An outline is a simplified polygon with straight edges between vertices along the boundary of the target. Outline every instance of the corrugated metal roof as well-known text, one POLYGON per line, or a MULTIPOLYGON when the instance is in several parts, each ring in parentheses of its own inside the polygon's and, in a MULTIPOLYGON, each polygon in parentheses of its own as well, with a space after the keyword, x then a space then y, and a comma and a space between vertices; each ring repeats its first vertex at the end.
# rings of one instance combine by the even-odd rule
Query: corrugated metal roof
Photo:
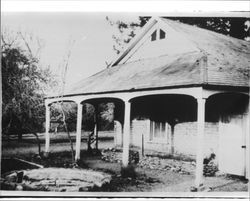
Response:
POLYGON ((154 58, 140 60, 119 65, 104 70, 88 78, 81 81, 71 88, 66 94, 76 94, 93 93, 119 91, 132 90, 130 89, 139 90, 149 88, 169 87, 173 86, 199 84, 224 85, 228 86, 249 87, 250 52, 250 43, 245 41, 233 38, 207 30, 166 19, 161 18, 161 19, 196 45, 200 52, 192 52, 170 56, 166 55, 154 58), (202 70, 200 63, 204 58, 204 54, 207 59, 207 66, 202 70))

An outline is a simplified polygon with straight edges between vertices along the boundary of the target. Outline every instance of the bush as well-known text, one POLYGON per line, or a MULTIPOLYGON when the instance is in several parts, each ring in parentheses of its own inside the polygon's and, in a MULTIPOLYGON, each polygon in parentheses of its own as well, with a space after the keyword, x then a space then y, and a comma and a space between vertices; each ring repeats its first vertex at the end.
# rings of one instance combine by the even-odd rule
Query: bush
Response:
POLYGON ((135 164, 139 163, 139 152, 137 151, 129 150, 129 163, 131 164, 135 164))
POLYGON ((215 162, 215 158, 216 156, 213 152, 209 157, 204 159, 203 164, 204 164, 203 175, 206 176, 215 176, 215 174, 218 170, 218 167, 216 163, 215 162))
POLYGON ((124 178, 128 178, 128 177, 132 178, 136 178, 136 174, 135 167, 131 165, 126 166, 128 167, 122 167, 121 170, 121 176, 124 178))

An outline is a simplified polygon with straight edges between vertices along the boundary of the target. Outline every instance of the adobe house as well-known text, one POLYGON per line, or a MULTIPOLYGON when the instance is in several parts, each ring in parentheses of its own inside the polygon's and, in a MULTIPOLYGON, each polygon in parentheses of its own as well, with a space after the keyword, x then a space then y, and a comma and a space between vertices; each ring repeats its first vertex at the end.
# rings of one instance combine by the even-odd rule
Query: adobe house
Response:
MULTIPOLYGON (((242 40, 237 39, 193 26, 162 18, 151 18, 148 22, 130 43, 124 52, 120 54, 110 67, 80 82, 61 98, 49 97, 45 100, 46 108, 46 152, 49 152, 50 136, 49 137, 50 111, 49 106, 54 102, 59 100, 66 101, 73 101, 78 104, 77 119, 77 131, 75 160, 80 159, 80 151, 82 119, 82 103, 89 103, 96 107, 102 102, 113 102, 115 106, 114 118, 116 123, 116 144, 123 146, 123 166, 128 166, 129 146, 142 146, 142 136, 145 149, 153 150, 176 155, 180 154, 196 158, 196 177, 195 184, 198 188, 202 183, 203 159, 211 153, 215 153, 220 170, 227 173, 249 177, 249 77, 250 55, 250 43, 242 40)), ((95 136, 98 137, 98 129, 96 125, 95 130, 95 136)))

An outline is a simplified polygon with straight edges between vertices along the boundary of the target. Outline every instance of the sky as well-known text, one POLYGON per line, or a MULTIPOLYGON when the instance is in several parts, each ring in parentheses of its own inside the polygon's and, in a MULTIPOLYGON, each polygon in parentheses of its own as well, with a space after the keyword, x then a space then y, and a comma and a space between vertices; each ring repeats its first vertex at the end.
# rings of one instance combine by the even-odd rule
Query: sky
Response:
POLYGON ((108 16, 114 20, 121 19, 127 21, 134 21, 143 11, 145 16, 150 10, 152 15, 157 15, 163 11, 183 11, 187 12, 208 11, 223 11, 236 10, 240 11, 245 10, 249 11, 249 2, 244 1, 239 3, 231 1, 214 2, 206 4, 198 1, 194 3, 185 1, 181 2, 159 1, 155 3, 148 1, 99 1, 95 0, 91 1, 25 1, 3 0, 1 3, 1 27, 5 27, 9 30, 29 33, 43 41, 43 48, 41 49, 40 60, 43 67, 49 66, 52 72, 60 76, 63 62, 70 50, 71 52, 66 79, 67 88, 73 84, 106 68, 105 62, 111 62, 117 57, 112 47, 114 43, 112 36, 117 30, 108 23, 105 18, 108 16))
MULTIPOLYGON (((105 19, 107 15, 94 13, 49 13, 19 13, 7 12, 2 14, 2 26, 12 31, 19 31, 30 34, 41 39, 43 46, 40 53, 40 58, 42 66, 45 67, 49 66, 54 73, 57 74, 61 72, 63 61, 67 56, 68 52, 71 51, 71 55, 69 59, 69 63, 66 82, 68 86, 69 86, 80 80, 89 76, 105 68, 106 66, 105 62, 110 62, 115 59, 116 55, 112 48, 113 44, 112 35, 115 31, 115 28, 110 25, 105 19)), ((113 20, 117 17, 113 15, 113 20)), ((130 19, 131 15, 126 17, 130 19)))

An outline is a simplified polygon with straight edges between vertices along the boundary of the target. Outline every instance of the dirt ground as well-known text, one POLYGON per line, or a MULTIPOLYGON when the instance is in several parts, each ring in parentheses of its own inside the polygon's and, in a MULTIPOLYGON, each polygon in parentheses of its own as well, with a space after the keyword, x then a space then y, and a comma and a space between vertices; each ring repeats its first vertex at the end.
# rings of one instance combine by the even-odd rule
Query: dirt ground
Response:
MULTIPOLYGON (((177 172, 162 170, 157 170, 140 167, 134 165, 136 173, 136 178, 123 178, 121 175, 121 164, 118 163, 103 161, 100 154, 92 155, 86 152, 86 142, 82 142, 81 159, 79 163, 79 168, 87 168, 95 170, 100 170, 112 174, 112 179, 110 184, 104 186, 100 191, 107 192, 190 192, 190 188, 194 183, 194 174, 181 174, 177 172)), ((16 157, 43 165, 45 167, 62 167, 69 168, 72 161, 71 158, 70 147, 68 142, 60 142, 58 143, 54 141, 51 145, 51 155, 47 158, 40 158, 36 156, 37 150, 37 146, 34 142, 25 139, 21 144, 14 141, 7 142, 3 141, 2 146, 2 158, 16 157)), ((241 179, 230 177, 226 175, 214 177, 206 177, 204 181, 204 186, 211 191, 226 192, 244 192, 248 191, 248 182, 241 179)), ((105 149, 112 146, 113 142, 112 140, 102 140, 99 144, 100 149, 105 149)), ((42 144, 42 152, 44 148, 44 144, 42 144)))

